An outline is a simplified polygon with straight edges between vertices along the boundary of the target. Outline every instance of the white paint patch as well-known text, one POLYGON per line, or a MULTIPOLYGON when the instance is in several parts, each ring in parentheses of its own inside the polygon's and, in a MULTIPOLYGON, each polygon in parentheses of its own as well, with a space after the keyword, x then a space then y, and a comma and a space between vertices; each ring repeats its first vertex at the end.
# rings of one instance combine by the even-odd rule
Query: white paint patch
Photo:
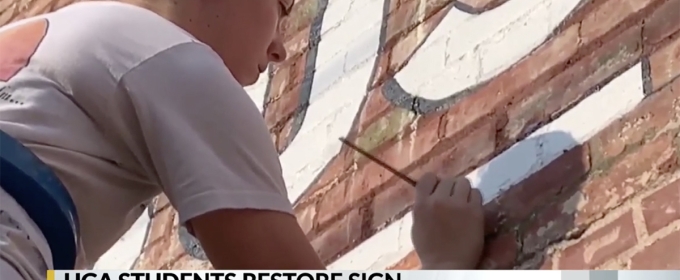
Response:
MULTIPOLYGON (((526 139, 516 144, 494 159, 466 176, 483 194, 485 203, 490 201, 512 186, 539 170, 571 148, 583 143, 618 118, 630 111, 644 99, 641 64, 638 64, 605 86, 598 92, 583 100, 576 106, 555 120, 536 131, 526 139)), ((363 270, 381 270, 397 263, 413 250, 411 239, 412 216, 409 214, 376 234, 330 265, 328 269, 363 270)))
POLYGON ((148 228, 151 221, 146 211, 142 215, 111 249, 110 249, 94 264, 94 269, 131 269, 145 244, 148 228))
POLYGON ((486 81, 506 70, 545 41, 551 33, 573 10, 581 0, 511 0, 498 7, 479 15, 471 15, 454 8, 450 10, 442 21, 404 68, 394 77, 406 91, 418 96, 433 100, 444 99, 452 94, 486 81))

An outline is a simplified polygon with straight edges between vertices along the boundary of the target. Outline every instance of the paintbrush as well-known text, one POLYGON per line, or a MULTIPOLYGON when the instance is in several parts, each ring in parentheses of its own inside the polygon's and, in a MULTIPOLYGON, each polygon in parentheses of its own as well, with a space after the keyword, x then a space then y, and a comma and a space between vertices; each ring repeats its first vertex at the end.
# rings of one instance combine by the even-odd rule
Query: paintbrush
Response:
POLYGON ((344 138, 340 137, 339 140, 344 144, 348 146, 359 153, 373 161, 382 167, 386 169, 392 173, 396 176, 410 184, 410 185, 415 187, 416 181, 412 179, 406 175, 398 171, 398 170, 372 155, 366 151, 360 148, 351 142, 344 138))

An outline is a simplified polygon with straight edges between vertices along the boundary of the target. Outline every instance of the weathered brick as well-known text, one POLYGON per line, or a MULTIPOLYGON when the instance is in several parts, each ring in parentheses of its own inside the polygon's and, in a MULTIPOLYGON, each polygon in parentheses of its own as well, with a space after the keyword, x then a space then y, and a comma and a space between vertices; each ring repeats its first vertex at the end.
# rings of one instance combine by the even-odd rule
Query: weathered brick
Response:
POLYGON ((149 245, 144 249, 144 253, 137 264, 137 268, 158 269, 173 263, 173 261, 181 256, 186 254, 183 247, 179 241, 177 232, 178 228, 176 225, 176 214, 173 210, 172 213, 171 218, 167 220, 156 220, 152 227, 157 227, 165 233, 164 238, 158 239, 158 242, 149 245))
MULTIPOLYGON (((403 133, 405 127, 409 125, 414 119, 414 114, 405 109, 399 108, 394 108, 386 114, 369 125, 361 134, 356 137, 356 145, 368 151, 372 151, 387 141, 392 139, 403 133)), ((356 155, 361 156, 358 152, 356 155)))
MULTIPOLYGON (((652 90, 657 90, 671 81, 680 75, 680 35, 675 40, 661 49, 649 56, 650 66, 650 73, 652 80, 652 90)), ((680 5, 678 5, 678 9, 680 12, 680 5)), ((680 1, 676 1, 675 2, 680 3, 680 1)), ((680 25, 679 21, 677 25, 680 25)))
POLYGON ((656 0, 610 0, 598 6, 582 20, 581 37, 583 44, 588 44, 612 29, 622 22, 628 17, 648 6, 656 0))
POLYGON ((592 150, 593 161, 593 165, 598 166, 604 166, 608 165, 627 150, 632 149, 645 141, 650 137, 654 137, 660 133, 680 127, 678 123, 680 108, 677 107, 678 101, 678 96, 672 91, 672 86, 680 85, 680 81, 676 81, 673 85, 665 88, 644 100, 632 111, 622 118, 614 122, 594 136, 589 142, 592 150))
POLYGON ((500 197, 486 206, 487 211, 492 211, 496 215, 502 217, 503 225, 499 224, 495 226, 511 227, 526 219, 538 209, 552 201, 567 188, 572 188, 582 182, 583 178, 590 170, 588 145, 580 145, 571 149, 548 164, 543 168, 511 188, 500 197))
POLYGON ((575 244, 565 249, 562 253, 559 259, 559 269, 589 269, 601 264, 605 261, 616 256, 637 243, 637 238, 635 234, 635 230, 631 211, 625 214, 589 235, 584 237, 575 244))
POLYGON ((480 268, 485 269, 509 269, 514 267, 517 256, 519 252, 519 245, 515 238, 514 234, 510 233, 504 233, 491 240, 488 240, 485 244, 485 249, 484 254, 480 263, 480 268))
POLYGON ((570 233, 582 229, 600 215, 613 208, 620 205, 623 201, 638 191, 643 189, 653 182, 658 175, 654 171, 654 164, 663 153, 672 148, 671 137, 664 136, 646 145, 622 159, 604 173, 598 175, 578 188, 571 188, 563 192, 557 200, 538 212, 536 217, 523 228, 524 248, 525 252, 532 252, 543 249, 547 245, 562 238, 570 233))
MULTIPOLYGON (((288 93, 289 91, 295 94, 301 94, 303 86, 304 81, 310 79, 310 75, 313 75, 314 70, 312 67, 308 67, 308 58, 306 54, 293 57, 286 61, 284 65, 288 66, 289 75, 287 83, 283 84, 281 89, 283 93, 288 93)), ((284 96, 286 94, 281 94, 284 96)))
POLYGON ((371 227, 372 229, 381 227, 394 218, 395 214, 402 212, 407 209, 411 205, 413 204, 415 197, 415 192, 413 187, 404 182, 397 182, 395 186, 388 189, 374 198, 371 204, 372 214, 371 221, 372 219, 371 227))
POLYGON ((314 222, 316 219, 316 208, 313 204, 311 205, 307 205, 303 207, 295 209, 295 213, 298 221, 304 233, 309 234, 314 226, 314 222))
POLYGON ((670 234, 656 241, 632 257, 630 261, 630 269, 637 270, 662 270, 677 269, 680 265, 680 250, 677 250, 678 246, 680 243, 680 231, 676 230, 670 234))
POLYGON ((284 36, 284 38, 288 38, 290 36, 297 33, 301 30, 311 25, 312 21, 316 16, 318 11, 319 5, 319 0, 303 0, 295 3, 291 12, 291 15, 284 20, 281 24, 280 29, 284 36))
POLYGON ((582 223, 587 221, 609 209, 618 206, 623 201, 630 197, 637 192, 647 188, 662 174, 670 170, 659 170, 658 162, 665 162, 668 156, 675 158, 675 149, 672 142, 672 136, 667 135, 663 135, 652 142, 642 147, 619 161, 604 174, 600 177, 595 178, 584 185, 580 193, 582 194, 582 202, 578 204, 578 207, 571 208, 576 217, 577 223, 582 223), (667 154, 670 150, 671 154, 667 154))
POLYGON ((676 220, 680 219, 680 181, 674 181, 651 195, 642 200, 642 209, 647 231, 652 234, 676 220))
POLYGON ((498 107, 507 102, 507 99, 520 98, 513 103, 519 102, 522 98, 516 92, 531 84, 545 80, 546 73, 555 72, 557 67, 567 62, 571 56, 575 54, 578 47, 578 32, 579 26, 571 26, 539 48, 530 56, 522 60, 508 70, 500 74, 487 85, 481 88, 473 94, 457 103, 446 112, 449 118, 457 121, 447 123, 444 134, 447 138, 460 132, 481 117, 491 114, 498 107))
MULTIPOLYGON (((457 1, 451 0, 419 0, 425 2, 424 8, 420 12, 420 20, 427 20, 436 13, 440 11, 448 8, 453 5, 457 1)), ((412 0, 400 0, 403 1, 414 1, 412 0)))
POLYGON ((189 255, 185 255, 175 260, 171 263, 162 268, 172 270, 212 270, 213 268, 209 262, 204 261, 193 258, 189 255))
POLYGON ((677 11, 680 10, 680 0, 668 0, 653 12, 654 13, 647 17, 645 21, 645 26, 643 35, 646 45, 651 46, 661 41, 668 36, 676 31, 680 28, 680 19, 677 15, 677 11))
MULTIPOLYGON (((479 126, 480 127, 470 132, 463 138, 458 140, 452 148, 442 151, 443 161, 441 165, 437 167, 438 171, 443 174, 450 176, 461 174, 465 171, 480 165, 492 155, 496 152, 496 122, 490 121, 479 126)), ((445 120, 445 121, 452 122, 457 120, 445 120)))
POLYGON ((389 55, 389 70, 392 74, 398 72, 408 61, 408 60, 440 23, 448 13, 448 9, 442 9, 428 18, 414 29, 397 39, 393 40, 395 42, 386 46, 388 49, 381 55, 389 55))
POLYGON ((347 209, 349 207, 353 206, 352 201, 348 200, 352 198, 348 196, 348 191, 351 186, 348 187, 349 181, 345 180, 332 185, 328 191, 322 196, 317 205, 317 212, 316 223, 323 224, 336 217, 339 211, 347 209))
POLYGON ((583 98, 589 89, 602 82, 637 59, 641 52, 641 43, 639 35, 640 27, 633 27, 610 41, 604 46, 558 75, 522 102, 515 103, 508 111, 508 118, 510 122, 506 128, 510 129, 505 132, 505 136, 510 139, 517 138, 519 134, 529 132, 535 129, 541 124, 553 118, 555 114, 562 112, 571 105, 583 98))
MULTIPOLYGON (((152 218, 151 228, 149 228, 147 240, 147 244, 152 245, 160 242, 164 239, 171 238, 172 227, 174 226, 172 222, 175 218, 176 214, 175 210, 171 207, 164 207, 157 210, 152 218)), ((160 203, 155 204, 159 205, 160 203)))
POLYGON ((310 39, 311 26, 307 26, 295 34, 290 36, 289 39, 284 42, 284 46, 287 52, 288 57, 303 56, 307 56, 302 54, 304 52, 306 55, 306 52, 309 47, 310 39))
MULTIPOLYGON (((311 198, 315 197, 315 195, 321 195, 323 194, 318 192, 329 188, 331 184, 335 184, 338 179, 349 170, 354 163, 353 159, 354 151, 347 147, 342 147, 340 152, 329 162, 323 172, 319 176, 315 184, 310 188, 309 195, 304 196, 308 199, 303 199, 300 201, 306 201, 311 198)), ((351 137, 349 141, 355 141, 351 137)))
MULTIPOLYGON (((265 120, 270 130, 276 127, 281 125, 292 118, 295 114, 298 109, 299 103, 298 98, 299 94, 295 92, 292 92, 282 97, 267 104, 267 110, 265 110, 265 120)), ((276 130, 274 131, 280 132, 280 130, 276 130)))
POLYGON ((404 32, 411 26, 418 22, 418 8, 419 0, 410 0, 406 1, 400 2, 400 4, 392 13, 388 15, 386 33, 385 37, 387 41, 395 40, 395 37, 400 36, 400 33, 404 32))
MULTIPOLYGON (((432 149, 438 140, 437 131, 438 123, 436 118, 424 119, 419 120, 417 124, 417 128, 413 130, 414 137, 407 135, 402 136, 400 141, 396 140, 390 140, 396 143, 374 153, 375 156, 388 163, 397 169, 401 169, 406 167, 432 149)), ((324 195, 328 199, 333 199, 342 200, 340 203, 348 206, 363 198, 374 190, 384 185, 387 181, 393 177, 392 173, 381 166, 375 163, 355 154, 356 157, 364 163, 357 167, 358 169, 348 174, 338 185, 348 187, 345 197, 324 195), (351 183, 342 182, 351 179, 351 183)))
POLYGON ((404 258, 395 264, 387 268, 387 270, 413 270, 420 269, 421 267, 420 259, 415 251, 412 251, 404 258))
POLYGON ((385 97, 383 93, 383 87, 381 86, 374 89, 369 92, 361 114, 360 120, 357 129, 358 133, 361 134, 380 118, 384 116, 391 111, 394 106, 385 97))
POLYGON ((359 209, 353 209, 350 213, 326 230, 313 240, 311 242, 323 262, 327 264, 336 258, 338 254, 347 249, 356 241, 360 239, 361 235, 362 223, 361 215, 359 209))

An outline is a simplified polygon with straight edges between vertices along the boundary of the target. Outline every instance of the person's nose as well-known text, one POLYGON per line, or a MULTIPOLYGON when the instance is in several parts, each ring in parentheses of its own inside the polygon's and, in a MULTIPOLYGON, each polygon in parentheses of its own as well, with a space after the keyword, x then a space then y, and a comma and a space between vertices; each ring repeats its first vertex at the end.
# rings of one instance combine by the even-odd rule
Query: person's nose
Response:
POLYGON ((285 61, 287 57, 287 52, 281 38, 279 36, 271 43, 268 49, 268 59, 272 62, 278 63, 279 62, 285 61))

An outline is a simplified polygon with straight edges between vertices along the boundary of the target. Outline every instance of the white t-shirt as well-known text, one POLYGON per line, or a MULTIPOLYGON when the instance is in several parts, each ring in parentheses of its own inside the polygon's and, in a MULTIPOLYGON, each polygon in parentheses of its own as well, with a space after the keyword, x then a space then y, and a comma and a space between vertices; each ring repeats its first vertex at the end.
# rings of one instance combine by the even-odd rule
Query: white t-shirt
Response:
POLYGON ((292 205, 288 201, 277 153, 258 109, 215 52, 175 25, 152 12, 135 6, 114 2, 88 2, 73 5, 52 13, 0 27, 0 129, 17 138, 51 166, 66 186, 75 202, 80 219, 82 242, 78 262, 80 268, 90 266, 124 234, 143 212, 143 205, 163 191, 178 211, 181 223, 206 212, 226 208, 268 209, 292 214, 292 205))

